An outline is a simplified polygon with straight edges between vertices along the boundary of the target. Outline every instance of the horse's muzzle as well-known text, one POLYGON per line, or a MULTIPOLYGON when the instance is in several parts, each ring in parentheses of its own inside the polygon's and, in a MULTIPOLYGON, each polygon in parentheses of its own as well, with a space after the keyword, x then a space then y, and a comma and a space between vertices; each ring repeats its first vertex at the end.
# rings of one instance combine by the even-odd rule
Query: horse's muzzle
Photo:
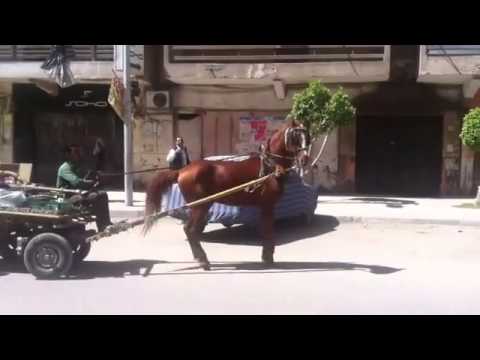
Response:
POLYGON ((307 154, 300 156, 300 163, 302 167, 304 167, 308 164, 309 160, 309 156, 307 154))

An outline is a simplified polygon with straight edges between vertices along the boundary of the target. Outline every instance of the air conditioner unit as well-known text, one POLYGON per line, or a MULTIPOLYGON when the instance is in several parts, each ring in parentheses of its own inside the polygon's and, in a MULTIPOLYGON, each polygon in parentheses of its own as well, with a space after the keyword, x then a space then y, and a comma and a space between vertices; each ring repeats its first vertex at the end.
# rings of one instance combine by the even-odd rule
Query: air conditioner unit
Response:
POLYGON ((171 96, 169 91, 148 91, 146 95, 146 109, 148 113, 168 112, 171 108, 171 96))

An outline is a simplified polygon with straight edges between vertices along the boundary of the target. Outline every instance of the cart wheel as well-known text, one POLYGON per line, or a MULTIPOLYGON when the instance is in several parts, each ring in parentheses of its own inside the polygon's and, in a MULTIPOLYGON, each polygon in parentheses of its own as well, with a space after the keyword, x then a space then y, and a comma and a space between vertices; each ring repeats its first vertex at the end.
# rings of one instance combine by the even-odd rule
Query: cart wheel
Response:
POLYGON ((91 249, 91 242, 84 242, 79 245, 73 254, 73 262, 78 263, 84 260, 88 255, 91 249))
POLYGON ((45 279, 57 278, 63 275, 67 275, 72 265, 73 251, 70 245, 66 239, 58 234, 50 233, 43 233, 32 238, 26 246, 24 254, 24 263, 28 271, 38 278, 45 279))

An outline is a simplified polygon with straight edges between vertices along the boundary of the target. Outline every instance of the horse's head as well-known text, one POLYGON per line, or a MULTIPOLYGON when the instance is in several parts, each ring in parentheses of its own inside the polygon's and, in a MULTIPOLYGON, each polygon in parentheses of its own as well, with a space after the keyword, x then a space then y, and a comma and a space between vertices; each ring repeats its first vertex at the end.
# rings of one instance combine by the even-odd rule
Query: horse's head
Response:
POLYGON ((308 130, 301 124, 292 119, 286 126, 273 135, 269 142, 269 146, 270 152, 278 156, 284 157, 286 159, 290 159, 290 163, 294 160, 298 159, 301 165, 305 166, 309 159, 310 136, 308 130))

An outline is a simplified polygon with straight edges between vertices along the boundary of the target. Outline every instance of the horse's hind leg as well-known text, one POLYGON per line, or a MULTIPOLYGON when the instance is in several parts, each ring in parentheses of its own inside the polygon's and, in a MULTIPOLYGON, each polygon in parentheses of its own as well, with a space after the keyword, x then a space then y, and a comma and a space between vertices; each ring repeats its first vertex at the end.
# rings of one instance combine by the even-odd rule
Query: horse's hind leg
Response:
POLYGON ((269 265, 273 265, 274 261, 274 256, 275 245, 273 237, 274 213, 273 207, 262 208, 261 223, 261 230, 263 239, 262 260, 264 264, 269 265))
POLYGON ((188 241, 191 248, 194 259, 197 261, 204 270, 210 270, 210 264, 208 260, 207 256, 200 243, 199 239, 200 235, 203 230, 205 222, 206 217, 208 212, 209 206, 201 206, 192 208, 189 220, 184 227, 185 234, 187 235, 188 241))

